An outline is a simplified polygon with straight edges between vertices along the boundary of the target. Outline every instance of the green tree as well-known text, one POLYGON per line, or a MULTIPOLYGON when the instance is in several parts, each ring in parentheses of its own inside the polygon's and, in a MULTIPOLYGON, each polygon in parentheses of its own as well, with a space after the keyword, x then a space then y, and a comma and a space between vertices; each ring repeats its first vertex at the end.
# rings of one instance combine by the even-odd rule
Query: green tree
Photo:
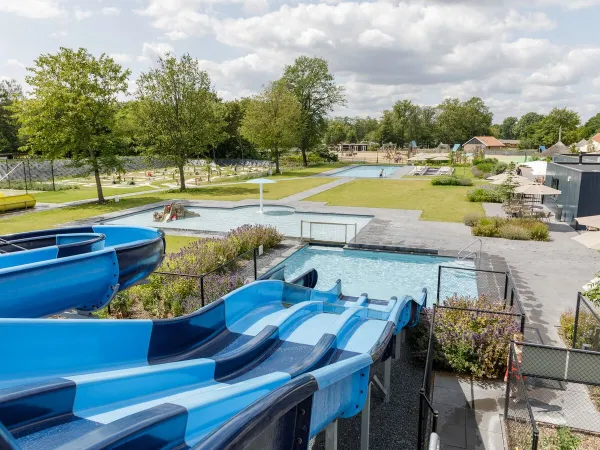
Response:
POLYGON ((395 120, 394 113, 388 110, 385 110, 379 125, 379 135, 381 143, 397 143, 396 130, 395 120))
POLYGON ((518 118, 513 116, 508 116, 510 117, 505 118, 500 126, 499 130, 501 139, 516 139, 516 125, 518 122, 518 118))
POLYGON ((551 146, 559 140, 559 135, 564 144, 568 145, 577 141, 577 128, 580 123, 580 118, 577 112, 564 108, 553 108, 551 112, 540 121, 533 126, 533 140, 540 145, 551 146))
POLYGON ((600 132, 600 112, 592 117, 586 122, 584 126, 586 130, 586 138, 589 138, 596 134, 600 132))
POLYGON ((18 122, 12 111, 12 105, 22 97, 22 89, 20 85, 14 80, 0 80, 0 153, 5 152, 17 152, 19 145, 19 138, 18 134, 19 128, 18 122))
POLYGON ((116 154, 120 146, 119 139, 114 132, 116 115, 118 108, 118 95, 126 92, 129 71, 124 69, 112 59, 104 54, 97 58, 82 48, 76 51, 62 47, 58 53, 41 55, 35 62, 25 80, 33 89, 33 98, 20 102, 18 109, 18 118, 22 126, 20 133, 28 138, 26 149, 52 159, 69 155, 76 163, 89 166, 95 177, 99 202, 104 200, 100 176, 101 171, 114 168, 119 164, 116 154))
POLYGON ((418 129, 418 133, 416 137, 417 144, 423 147, 434 147, 435 137, 437 133, 437 127, 436 108, 432 106, 423 106, 420 108, 419 119, 420 123, 418 129))
POLYGON ((224 108, 213 91, 208 73, 200 69, 197 60, 185 53, 179 60, 170 53, 159 58, 156 67, 141 75, 137 81, 137 90, 136 94, 138 101, 137 116, 142 132, 146 151, 150 154, 159 156, 171 161, 178 167, 180 178, 180 190, 185 190, 185 180, 184 167, 190 157, 206 154, 210 146, 215 145, 224 138, 224 108))
POLYGON ((414 104, 409 100, 403 100, 395 103, 393 109, 396 122, 396 135, 398 142, 397 142, 401 147, 405 147, 409 142, 417 138, 419 131, 420 110, 419 106, 414 104))
POLYGON ((224 118, 225 124, 224 130, 225 134, 225 139, 217 144, 215 151, 216 158, 255 158, 257 154, 255 147, 246 139, 241 135, 241 126, 246 111, 246 107, 249 103, 249 99, 245 98, 244 99, 225 102, 222 104, 225 108, 225 114, 224 118))
POLYGON ((539 145, 533 139, 535 132, 535 126, 545 117, 542 115, 534 112, 530 112, 525 114, 519 119, 515 125, 514 130, 517 139, 521 140, 520 144, 520 148, 527 149, 535 148, 539 145))
POLYGON ((302 123, 302 109, 296 97, 286 84, 280 80, 269 85, 258 95, 253 98, 248 104, 241 128, 242 135, 259 147, 268 150, 276 166, 276 173, 280 173, 279 160, 282 151, 293 147, 298 141, 302 123))
POLYGON ((451 144, 456 143, 463 143, 474 136, 489 134, 492 124, 492 114, 482 100, 478 97, 474 97, 465 102, 461 102, 456 98, 450 98, 446 99, 437 107, 438 113, 437 119, 438 137, 440 141, 451 144))
POLYGON ((319 144, 326 127, 326 117, 336 106, 345 104, 343 87, 337 85, 332 74, 329 73, 327 61, 321 58, 302 56, 295 60, 293 65, 285 67, 283 80, 295 95, 301 107, 302 114, 301 123, 301 134, 299 140, 299 146, 302 153, 304 166, 308 166, 307 151, 319 144))
POLYGON ((325 143, 328 145, 336 145, 343 142, 347 141, 351 126, 344 121, 340 118, 336 118, 328 121, 327 128, 325 135, 325 143))

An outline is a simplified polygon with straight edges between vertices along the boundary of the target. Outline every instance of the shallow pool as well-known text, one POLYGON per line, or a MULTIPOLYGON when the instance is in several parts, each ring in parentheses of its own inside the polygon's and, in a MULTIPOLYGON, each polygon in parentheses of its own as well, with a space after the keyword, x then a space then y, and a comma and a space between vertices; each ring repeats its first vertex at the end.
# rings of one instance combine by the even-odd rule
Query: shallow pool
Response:
POLYGON ((353 167, 340 171, 336 172, 330 176, 350 177, 363 178, 378 178, 383 170, 383 177, 389 177, 401 168, 397 166, 392 166, 376 165, 372 166, 361 166, 353 167))
POLYGON ((374 216, 341 214, 326 214, 298 212, 292 207, 266 205, 261 215, 258 206, 246 206, 231 208, 199 207, 186 207, 186 209, 200 215, 196 217, 191 217, 169 222, 153 222, 153 212, 162 212, 162 207, 126 215, 103 222, 110 224, 148 226, 202 231, 225 232, 245 224, 258 224, 275 226, 280 232, 289 237, 301 237, 301 224, 303 237, 310 237, 314 240, 341 242, 350 241, 374 216))
MULTIPOLYGON (((386 299, 408 295, 418 299, 424 286, 428 291, 428 305, 434 304, 436 298, 438 270, 439 265, 473 268, 473 261, 457 261, 451 258, 423 255, 347 249, 310 245, 298 251, 281 263, 278 267, 285 265, 285 279, 290 280, 313 268, 318 271, 318 282, 316 288, 324 290, 330 289, 338 279, 342 279, 342 291, 344 295, 357 296, 367 292, 369 298, 386 299)), ((478 296, 475 271, 444 271, 443 291, 440 297, 450 296, 459 291, 462 295, 478 296)))

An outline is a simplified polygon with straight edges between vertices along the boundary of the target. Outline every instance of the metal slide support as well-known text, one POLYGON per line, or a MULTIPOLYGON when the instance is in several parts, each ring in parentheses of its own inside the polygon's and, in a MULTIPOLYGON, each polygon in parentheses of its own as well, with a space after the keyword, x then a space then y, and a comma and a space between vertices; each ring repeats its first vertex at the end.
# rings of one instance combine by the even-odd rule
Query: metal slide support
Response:
POLYGON ((401 354, 402 346, 405 342, 406 338, 406 333, 404 329, 402 329, 395 337, 395 350, 394 359, 399 359, 401 358, 401 354))
POLYGON ((383 381, 384 387, 384 403, 389 403, 391 396, 391 376, 392 360, 391 355, 384 363, 384 383, 383 381))
POLYGON ((338 446, 338 420, 331 423, 326 427, 325 432, 325 450, 337 450, 338 446))
POLYGON ((366 399, 365 400, 365 404, 362 410, 361 417, 361 439, 360 450, 368 450, 369 448, 370 417, 371 390, 371 383, 368 383, 366 399))

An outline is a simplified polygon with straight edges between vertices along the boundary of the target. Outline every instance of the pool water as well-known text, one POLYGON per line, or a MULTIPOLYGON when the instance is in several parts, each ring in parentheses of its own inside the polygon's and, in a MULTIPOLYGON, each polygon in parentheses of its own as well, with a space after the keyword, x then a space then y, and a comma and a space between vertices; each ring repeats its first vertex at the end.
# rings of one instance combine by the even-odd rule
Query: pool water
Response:
POLYGON ((383 166, 375 165, 373 166, 359 166, 346 169, 335 173, 330 175, 331 176, 351 177, 362 178, 378 178, 382 170, 384 171, 384 177, 388 177, 395 173, 400 168, 397 166, 383 166))
MULTIPOLYGON (((342 294, 352 296, 358 296, 366 292, 370 298, 387 299, 393 296, 400 298, 406 294, 416 299, 420 298, 423 286, 428 290, 428 306, 435 302, 437 291, 438 266, 443 266, 474 268, 473 261, 458 261, 451 258, 423 255, 348 249, 310 245, 303 248, 278 265, 278 267, 285 266, 285 279, 290 280, 313 268, 318 272, 317 289, 326 290, 330 289, 338 279, 342 279, 342 294)), ((458 291, 463 295, 478 296, 475 271, 444 271, 443 295, 449 296, 458 291)))
POLYGON ((179 220, 168 222, 154 222, 153 213, 158 211, 162 213, 163 207, 148 210, 123 216, 103 222, 108 224, 131 225, 219 232, 225 232, 246 224, 274 225, 283 235, 291 237, 301 237, 301 221, 305 222, 302 227, 304 237, 321 238, 321 240, 332 240, 336 242, 344 242, 353 238, 373 217, 364 215, 334 214, 308 213, 298 212, 293 207, 279 206, 265 206, 262 215, 258 206, 244 206, 232 208, 194 207, 186 207, 186 209, 200 215, 196 217, 189 217, 179 220), (325 224, 349 224, 346 226, 325 224), (313 222, 312 225, 306 222, 313 222))

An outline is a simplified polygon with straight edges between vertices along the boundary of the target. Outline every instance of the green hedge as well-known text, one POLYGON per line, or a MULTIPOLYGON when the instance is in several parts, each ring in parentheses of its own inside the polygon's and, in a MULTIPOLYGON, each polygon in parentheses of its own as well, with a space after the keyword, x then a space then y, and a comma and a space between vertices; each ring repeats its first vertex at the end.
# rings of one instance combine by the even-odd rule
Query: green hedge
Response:
POLYGON ((471 202, 479 202, 502 203, 504 200, 504 196, 499 188, 484 188, 480 187, 472 190, 467 193, 467 199, 471 202))
POLYGON ((473 184, 472 179, 464 178, 456 176, 449 176, 443 175, 441 176, 436 176, 431 179, 431 184, 439 186, 472 186, 473 184))
POLYGON ((524 240, 549 241, 549 231, 548 226, 539 220, 522 218, 481 217, 475 224, 471 216, 465 216, 464 221, 465 224, 472 226, 472 233, 474 236, 503 238, 513 240, 524 240))

